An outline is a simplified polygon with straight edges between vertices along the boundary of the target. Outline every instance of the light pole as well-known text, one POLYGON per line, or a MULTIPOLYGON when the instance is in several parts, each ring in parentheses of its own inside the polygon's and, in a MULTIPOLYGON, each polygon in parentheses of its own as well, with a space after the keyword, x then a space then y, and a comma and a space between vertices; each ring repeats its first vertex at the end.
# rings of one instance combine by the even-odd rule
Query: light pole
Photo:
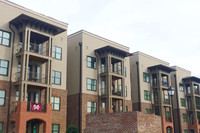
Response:
POLYGON ((174 116, 173 103, 173 96, 175 91, 175 87, 174 89, 171 85, 168 89, 168 93, 171 97, 172 110, 173 124, 174 133, 175 133, 175 123, 174 116))

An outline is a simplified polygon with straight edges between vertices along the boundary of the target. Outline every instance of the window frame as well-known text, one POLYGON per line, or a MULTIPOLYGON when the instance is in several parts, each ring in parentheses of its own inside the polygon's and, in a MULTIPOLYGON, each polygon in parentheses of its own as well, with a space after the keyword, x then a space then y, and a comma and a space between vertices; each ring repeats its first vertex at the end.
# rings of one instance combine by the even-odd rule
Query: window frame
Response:
POLYGON ((58 85, 61 85, 62 73, 59 71, 52 70, 52 84, 58 85), (59 84, 58 84, 54 81, 57 81, 54 79, 60 79, 60 82, 59 84), (55 73, 60 73, 60 78, 58 76, 57 78, 55 73))
POLYGON ((3 30, 0 29, 0 32, 2 32, 2 36, 0 36, 0 41, 1 39, 0 44, 0 45, 8 47, 10 47, 11 41, 11 32, 10 32, 3 30), (9 34, 9 39, 6 39, 10 42, 9 43, 8 45, 5 45, 2 43, 5 38, 3 38, 3 34, 4 32, 9 34))
POLYGON ((184 92, 184 88, 182 83, 179 83, 179 90, 183 92, 184 92), (181 86, 182 86, 182 87, 181 88, 181 86))
POLYGON ((184 114, 183 112, 182 116, 183 122, 187 122, 187 114, 184 114))
POLYGON ((56 46, 54 44, 53 48, 53 52, 52 57, 59 60, 62 60, 62 47, 56 46), (56 52, 57 48, 61 49, 61 53, 56 52), (60 58, 59 58, 55 55, 60 54, 60 58), (55 52, 54 50, 55 47, 55 52))
POLYGON ((144 90, 144 100, 146 100, 150 101, 151 99, 150 95, 150 91, 146 90, 144 90), (147 94, 147 92, 148 92, 148 93, 147 94))
POLYGON ((97 90, 97 80, 95 79, 88 78, 86 79, 86 89, 90 91, 96 91, 97 90), (88 84, 88 80, 91 80, 91 84, 88 84), (91 89, 88 89, 88 85, 90 85, 91 89), (95 89, 93 90, 94 87, 95 89), (93 83, 95 83, 94 85, 93 83), (96 81, 94 82, 94 81, 96 81))
POLYGON ((97 62, 95 57, 89 56, 87 56, 86 62, 87 64, 88 69, 89 68, 96 69, 97 65, 96 67, 97 62), (89 59, 88 58, 91 58, 91 62, 87 60, 89 59), (89 62, 91 65, 90 67, 88 64, 89 62))
POLYGON ((56 132, 59 133, 60 133, 60 124, 52 124, 52 133, 56 132), (54 125, 55 126, 58 126, 58 131, 56 130, 57 131, 53 130, 54 125))
POLYGON ((87 113, 91 113, 96 114, 97 110, 97 102, 87 101, 87 113), (88 112, 88 108, 90 108, 91 112, 88 112), (91 106, 90 106, 88 106, 88 103, 91 103, 91 106), (92 111, 95 109, 95 112, 92 111), (95 107, 92 106, 93 105, 95 105, 95 107))
POLYGON ((186 107, 186 100, 184 98, 180 98, 181 103, 181 107, 186 107), (184 100, 184 101, 183 102, 183 100, 184 100), (184 103, 184 104, 183 105, 183 103, 184 103))
POLYGON ((127 86, 125 86, 125 97, 129 96, 128 95, 127 86))
POLYGON ((150 81, 150 77, 148 73, 144 72, 143 73, 143 81, 149 83, 150 81), (147 79, 147 77, 148 77, 148 78, 147 79))
POLYGON ((52 110, 56 111, 60 111, 60 110, 61 106, 60 108, 61 104, 61 98, 56 96, 51 96, 51 98, 52 110), (55 103, 55 98, 59 98, 59 103, 55 103), (59 105, 59 109, 55 109, 55 107, 54 109, 55 105, 59 105), (53 97, 53 102, 52 100, 53 97))
POLYGON ((4 91, 4 97, 0 97, 0 99, 3 99, 4 101, 5 102, 1 105, 0 106, 5 106, 6 98, 6 90, 0 90, 0 91, 4 91))
POLYGON ((149 114, 153 114, 152 113, 151 109, 146 108, 145 111, 145 113, 149 114))
POLYGON ((8 76, 9 70, 9 61, 8 60, 0 59, 0 69, 3 68, 3 69, 7 69, 6 75, 2 74, 0 74, 2 76, 8 76), (7 68, 3 67, 1 67, 1 61, 6 61, 7 63, 7 68))

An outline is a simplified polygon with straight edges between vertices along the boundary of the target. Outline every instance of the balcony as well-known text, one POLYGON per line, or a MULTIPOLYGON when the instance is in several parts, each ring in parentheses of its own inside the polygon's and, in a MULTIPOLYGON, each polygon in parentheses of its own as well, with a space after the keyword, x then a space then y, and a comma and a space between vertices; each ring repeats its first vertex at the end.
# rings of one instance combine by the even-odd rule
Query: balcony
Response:
POLYGON ((112 95, 119 96, 123 96, 123 93, 120 91, 112 91, 112 95))
MULTIPOLYGON (((123 69, 119 69, 116 67, 111 67, 111 68, 110 72, 118 75, 123 75, 122 70, 123 69)), ((101 69, 101 73, 104 73, 109 72, 107 71, 105 66, 102 66, 101 69)))
MULTIPOLYGON (((29 72, 27 76, 27 79, 28 81, 40 83, 47 84, 47 75, 34 72, 29 72)), ((22 79, 21 78, 21 74, 22 73, 18 72, 16 73, 15 74, 15 80, 17 81, 24 80, 22 79)))
POLYGON ((163 103, 166 104, 170 104, 170 100, 168 99, 164 99, 163 103))

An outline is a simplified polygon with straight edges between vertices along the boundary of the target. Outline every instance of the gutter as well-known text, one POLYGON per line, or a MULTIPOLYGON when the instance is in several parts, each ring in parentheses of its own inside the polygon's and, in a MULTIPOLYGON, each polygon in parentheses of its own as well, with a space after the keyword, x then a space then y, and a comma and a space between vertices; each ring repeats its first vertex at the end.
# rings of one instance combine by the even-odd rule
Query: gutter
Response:
POLYGON ((82 42, 79 42, 80 50, 80 63, 79 67, 80 65, 79 72, 80 70, 79 81, 79 112, 78 116, 79 120, 78 118, 79 128, 79 132, 81 133, 82 127, 81 128, 82 123, 81 119, 82 121, 82 116, 81 112, 82 108, 81 103, 82 87, 82 42))
POLYGON ((138 61, 136 62, 137 68, 137 77, 138 91, 138 111, 141 111, 141 103, 140 90, 140 81, 139 68, 139 62, 138 61))
POLYGON ((178 118, 178 123, 179 133, 181 133, 181 125, 180 114, 179 101, 178 94, 177 81, 176 74, 174 74, 175 82, 176 93, 176 97, 177 101, 176 99, 177 103, 177 112, 178 116, 177 114, 178 118))
POLYGON ((7 122, 6 133, 10 132, 7 130, 9 130, 10 118, 10 106, 11 96, 12 84, 12 80, 11 82, 12 78, 12 69, 13 63, 14 49, 15 35, 15 33, 11 26, 11 24, 9 24, 9 27, 13 33, 13 40, 12 45, 13 43, 12 48, 12 53, 10 67, 11 68, 10 71, 10 77, 9 92, 8 107, 7 122))

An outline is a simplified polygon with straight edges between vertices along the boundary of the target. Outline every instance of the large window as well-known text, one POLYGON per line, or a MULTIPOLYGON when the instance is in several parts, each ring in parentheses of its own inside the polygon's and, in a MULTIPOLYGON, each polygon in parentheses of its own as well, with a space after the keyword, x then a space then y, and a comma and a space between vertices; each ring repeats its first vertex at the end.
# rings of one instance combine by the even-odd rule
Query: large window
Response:
POLYGON ((10 46, 10 33, 0 30, 0 43, 1 45, 10 46))
POLYGON ((52 82, 53 84, 57 84, 60 85, 61 83, 61 72, 56 71, 52 71, 52 82))
POLYGON ((144 82, 149 82, 149 74, 147 73, 143 73, 143 76, 144 82))
POLYGON ((60 131, 60 125, 58 124, 52 124, 52 133, 59 133, 60 131))
POLYGON ((144 98, 145 100, 149 100, 150 102, 150 91, 144 90, 144 98))
POLYGON ((102 79, 101 84, 102 95, 105 95, 106 94, 106 90, 105 85, 106 87, 105 80, 103 80, 102 79))
POLYGON ((87 112, 90 113, 96 113, 96 102, 87 102, 87 112))
POLYGON ((183 119, 183 122, 187 122, 187 115, 185 114, 182 115, 183 119))
POLYGON ((96 80, 95 79, 91 79, 87 78, 87 89, 89 90, 96 91, 96 80))
POLYGON ((53 46, 53 57, 57 59, 60 59, 61 61, 62 57, 62 48, 55 46, 53 46))
POLYGON ((0 90, 0 106, 4 106, 5 104, 5 92, 6 94, 5 90, 0 90))
POLYGON ((60 110, 60 98, 58 97, 51 97, 52 109, 55 110, 60 110))
POLYGON ((8 74, 8 61, 4 60, 0 60, 0 75, 4 75, 7 76, 8 74))
POLYGON ((186 103, 184 98, 181 98, 181 105, 182 107, 186 107, 186 103))
POLYGON ((96 58, 88 56, 87 57, 87 67, 96 69, 96 58))
POLYGON ((184 91, 183 86, 183 84, 181 83, 179 83, 179 89, 180 91, 184 91))

